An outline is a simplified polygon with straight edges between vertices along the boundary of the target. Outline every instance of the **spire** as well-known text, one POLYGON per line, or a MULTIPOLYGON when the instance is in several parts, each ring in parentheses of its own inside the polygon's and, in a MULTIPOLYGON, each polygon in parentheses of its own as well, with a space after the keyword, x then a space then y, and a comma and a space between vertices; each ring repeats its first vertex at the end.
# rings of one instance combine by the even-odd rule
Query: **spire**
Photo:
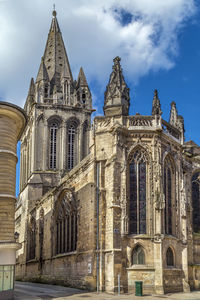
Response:
POLYGON ((53 16, 48 36, 44 53, 44 61, 46 66, 50 81, 51 81, 54 76, 53 84, 52 82, 53 86, 56 82, 60 81, 61 76, 63 72, 63 69, 65 69, 65 73, 68 74, 69 78, 73 81, 73 79, 66 51, 59 25, 57 19, 57 14, 55 10, 54 8, 52 15, 53 13, 53 16))
POLYGON ((152 115, 162 115, 161 106, 160 101, 158 97, 158 92, 155 88, 154 95, 152 109, 152 115))
POLYGON ((130 100, 129 93, 129 89, 127 86, 123 76, 122 69, 120 63, 120 57, 116 56, 113 60, 114 64, 113 66, 113 70, 110 76, 109 82, 106 89, 105 93, 104 108, 104 112, 106 116, 124 115, 128 115, 129 111, 130 100))
POLYGON ((86 78, 82 67, 81 66, 79 73, 77 83, 78 86, 88 86, 86 78))
POLYGON ((41 62, 37 77, 36 82, 37 83, 43 80, 44 81, 49 81, 49 78, 47 70, 44 62, 44 58, 42 56, 41 61, 41 62))

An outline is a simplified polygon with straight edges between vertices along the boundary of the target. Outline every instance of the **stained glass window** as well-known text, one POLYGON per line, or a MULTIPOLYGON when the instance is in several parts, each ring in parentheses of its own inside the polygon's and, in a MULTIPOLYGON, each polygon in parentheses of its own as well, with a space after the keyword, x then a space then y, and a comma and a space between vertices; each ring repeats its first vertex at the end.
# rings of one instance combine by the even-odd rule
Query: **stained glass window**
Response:
POLYGON ((137 150, 134 154, 131 162, 129 166, 129 170, 130 174, 129 173, 130 185, 130 233, 135 234, 145 234, 146 232, 146 159, 144 154, 142 150, 141 151, 137 150))
POLYGON ((70 124, 68 128, 68 170, 70 170, 74 167, 76 163, 75 159, 76 151, 76 146, 75 148, 76 142, 76 138, 77 126, 74 122, 70 124))
POLYGON ((56 158, 57 150, 56 152, 57 148, 56 150, 57 144, 57 135, 58 125, 55 123, 53 123, 50 127, 50 169, 55 169, 56 167, 56 158))
POLYGON ((166 159, 164 170, 164 186, 165 204, 164 219, 165 229, 165 233, 171 235, 172 235, 172 218, 173 220, 172 211, 172 169, 171 162, 170 162, 167 160, 166 159))
POLYGON ((174 266, 174 257, 172 249, 169 247, 167 250, 166 254, 166 258, 167 266, 174 266))
POLYGON ((136 246, 133 250, 133 256, 132 258, 133 264, 145 264, 145 255, 144 251, 141 246, 137 245, 139 246, 136 246))
POLYGON ((197 233, 200 232, 200 182, 199 180, 200 176, 200 172, 196 173, 195 173, 192 178, 192 197, 193 215, 193 231, 197 233))
POLYGON ((56 245, 55 250, 55 254, 59 254, 64 253, 71 252, 76 250, 77 238, 77 211, 75 201, 70 195, 69 193, 66 193, 61 200, 58 201, 56 209, 55 223, 56 223, 55 231, 56 245))
POLYGON ((30 260, 35 258, 36 239, 36 221, 34 217, 32 217, 30 223, 28 225, 28 240, 27 238, 28 243, 27 248, 28 248, 27 255, 27 260, 30 260))

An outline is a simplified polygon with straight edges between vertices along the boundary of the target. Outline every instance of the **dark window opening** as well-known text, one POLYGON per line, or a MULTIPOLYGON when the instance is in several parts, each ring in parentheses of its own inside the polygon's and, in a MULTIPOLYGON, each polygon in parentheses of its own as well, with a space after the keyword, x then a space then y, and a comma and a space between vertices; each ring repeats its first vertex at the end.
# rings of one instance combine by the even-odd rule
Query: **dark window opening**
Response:
POLYGON ((168 248, 166 254, 166 258, 167 266, 171 267, 174 266, 174 257, 173 252, 171 248, 168 248))
POLYGON ((145 255, 144 251, 141 246, 136 246, 133 251, 133 255, 132 260, 133 264, 145 264, 145 255))

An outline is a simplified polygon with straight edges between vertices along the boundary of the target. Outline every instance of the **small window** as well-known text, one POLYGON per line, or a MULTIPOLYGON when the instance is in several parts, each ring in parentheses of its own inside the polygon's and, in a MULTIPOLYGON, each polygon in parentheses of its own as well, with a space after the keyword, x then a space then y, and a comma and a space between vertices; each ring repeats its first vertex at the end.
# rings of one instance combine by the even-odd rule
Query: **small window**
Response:
POLYGON ((133 251, 133 264, 145 264, 145 255, 144 251, 141 246, 136 246, 133 251))
POLYGON ((166 253, 166 258, 167 266, 170 267, 174 266, 174 257, 172 249, 169 247, 166 253))

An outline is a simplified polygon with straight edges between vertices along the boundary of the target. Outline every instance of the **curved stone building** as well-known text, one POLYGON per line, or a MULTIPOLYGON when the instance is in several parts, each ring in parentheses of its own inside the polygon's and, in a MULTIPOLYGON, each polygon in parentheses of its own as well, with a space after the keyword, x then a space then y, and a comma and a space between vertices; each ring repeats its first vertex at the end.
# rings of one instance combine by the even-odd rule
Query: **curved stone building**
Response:
POLYGON ((16 149, 17 143, 25 127, 26 121, 25 112, 17 106, 6 102, 0 102, 0 299, 11 299, 12 297, 14 285, 14 276, 16 256, 16 250, 20 248, 20 244, 16 242, 14 235, 14 225, 15 205, 16 199, 15 195, 16 167, 17 160, 16 149))

